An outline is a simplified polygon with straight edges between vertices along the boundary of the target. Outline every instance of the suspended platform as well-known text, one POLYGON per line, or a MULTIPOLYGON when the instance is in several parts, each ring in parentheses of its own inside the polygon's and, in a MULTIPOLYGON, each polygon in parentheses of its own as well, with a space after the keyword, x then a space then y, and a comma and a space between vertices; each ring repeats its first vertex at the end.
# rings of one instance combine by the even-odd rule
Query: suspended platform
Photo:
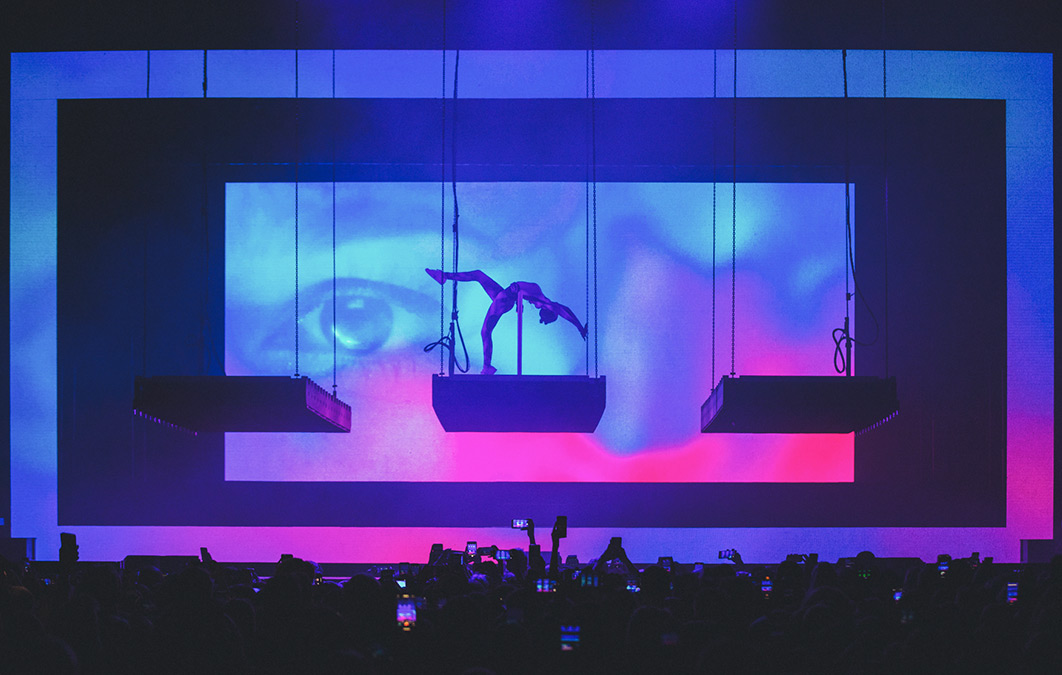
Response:
POLYGON ((895 377, 883 378, 871 376, 745 376, 741 377, 723 377, 701 408, 701 428, 703 433, 847 433, 863 431, 891 419, 899 409, 895 377))
POLYGON ((133 406, 136 413, 197 432, 349 432, 351 427, 351 407, 306 377, 270 376, 158 376, 136 378, 133 406))
POLYGON ((595 431, 605 410, 606 390, 605 377, 530 375, 459 375, 443 376, 434 374, 432 384, 433 407, 444 430, 450 432, 549 432, 590 433, 595 431))

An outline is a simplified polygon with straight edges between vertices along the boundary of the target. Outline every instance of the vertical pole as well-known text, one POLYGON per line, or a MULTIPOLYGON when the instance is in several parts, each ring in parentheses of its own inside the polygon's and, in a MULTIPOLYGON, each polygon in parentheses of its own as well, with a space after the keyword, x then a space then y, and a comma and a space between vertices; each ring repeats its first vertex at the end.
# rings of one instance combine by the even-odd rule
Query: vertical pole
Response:
POLYGON ((517 296, 517 314, 518 320, 517 343, 517 374, 522 376, 522 334, 523 312, 523 307, 524 295, 522 291, 518 291, 517 296))

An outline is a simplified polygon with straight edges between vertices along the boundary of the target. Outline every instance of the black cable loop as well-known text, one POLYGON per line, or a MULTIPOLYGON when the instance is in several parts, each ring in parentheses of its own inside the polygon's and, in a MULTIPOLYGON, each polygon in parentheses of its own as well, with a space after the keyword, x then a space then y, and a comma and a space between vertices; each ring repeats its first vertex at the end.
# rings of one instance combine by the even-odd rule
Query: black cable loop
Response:
MULTIPOLYGON (((459 323, 458 306, 458 283, 455 279, 452 288, 451 324, 450 332, 444 335, 440 329, 441 337, 423 348, 426 353, 438 346, 450 351, 451 376, 455 368, 461 372, 469 372, 470 362, 467 349, 459 323), (463 367, 456 362, 456 344, 459 340, 465 356, 465 363, 463 367)), ((453 237, 453 272, 458 272, 459 256, 459 212, 457 196, 456 164, 456 104, 458 93, 459 50, 455 50, 454 81, 453 89, 454 109, 451 117, 454 130, 451 136, 451 180, 453 195, 453 219, 452 223, 453 237)), ((443 111, 444 134, 443 151, 443 167, 442 212, 445 219, 445 103, 443 111)), ((442 259, 445 254, 445 227, 443 223, 441 236, 442 240, 442 259)), ((445 100, 445 71, 444 73, 443 91, 445 100)), ((441 300, 440 307, 444 308, 445 301, 441 300)), ((445 68, 445 48, 443 56, 445 68)))
POLYGON ((850 365, 847 353, 851 345, 866 346, 876 344, 880 331, 880 325, 859 285, 854 262, 850 196, 849 102, 847 74, 847 49, 841 49, 842 65, 844 108, 844 148, 845 220, 846 249, 845 258, 846 265, 845 322, 844 328, 835 329, 832 333, 835 344, 834 362, 835 370, 839 373, 849 373, 850 365), (850 329, 850 305, 853 297, 858 297, 874 324, 875 330, 874 338, 867 342, 862 342, 854 338, 850 329), (848 281, 851 276, 851 287, 848 281))

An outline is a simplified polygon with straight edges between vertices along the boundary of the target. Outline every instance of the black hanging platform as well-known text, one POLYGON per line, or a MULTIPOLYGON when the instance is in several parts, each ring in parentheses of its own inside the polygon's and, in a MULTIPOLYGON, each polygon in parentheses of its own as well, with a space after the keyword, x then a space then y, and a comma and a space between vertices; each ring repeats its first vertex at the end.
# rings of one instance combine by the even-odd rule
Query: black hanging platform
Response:
POLYGON ((133 406, 137 413, 198 432, 349 432, 351 427, 351 407, 306 377, 295 378, 286 376, 156 376, 158 377, 136 377, 133 406))
POLYGON ((723 377, 701 408, 701 427, 703 433, 846 433, 862 431, 891 418, 898 410, 895 377, 883 378, 869 376, 745 376, 741 377, 723 377))
POLYGON ((576 432, 589 433, 595 431, 605 409, 606 390, 604 377, 527 375, 463 375, 441 376, 435 373, 432 384, 433 409, 446 432, 576 432))

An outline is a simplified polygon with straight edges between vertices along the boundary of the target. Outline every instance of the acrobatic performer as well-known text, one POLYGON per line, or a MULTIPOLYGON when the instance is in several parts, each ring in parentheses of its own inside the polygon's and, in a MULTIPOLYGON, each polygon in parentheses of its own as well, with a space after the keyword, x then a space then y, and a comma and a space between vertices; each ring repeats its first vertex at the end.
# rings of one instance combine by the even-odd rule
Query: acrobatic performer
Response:
POLYGON ((584 340, 587 338, 587 328, 579 322, 576 316, 568 307, 550 300, 542 291, 538 284, 531 282, 517 281, 504 288, 481 270, 451 273, 435 269, 426 269, 427 274, 440 284, 444 284, 448 280, 478 282, 492 300, 485 317, 481 331, 484 359, 481 374, 494 374, 497 370, 491 365, 492 355, 492 332, 502 315, 514 308, 520 293, 524 294, 522 298, 540 310, 540 323, 549 324, 561 317, 573 324, 579 331, 584 340))

